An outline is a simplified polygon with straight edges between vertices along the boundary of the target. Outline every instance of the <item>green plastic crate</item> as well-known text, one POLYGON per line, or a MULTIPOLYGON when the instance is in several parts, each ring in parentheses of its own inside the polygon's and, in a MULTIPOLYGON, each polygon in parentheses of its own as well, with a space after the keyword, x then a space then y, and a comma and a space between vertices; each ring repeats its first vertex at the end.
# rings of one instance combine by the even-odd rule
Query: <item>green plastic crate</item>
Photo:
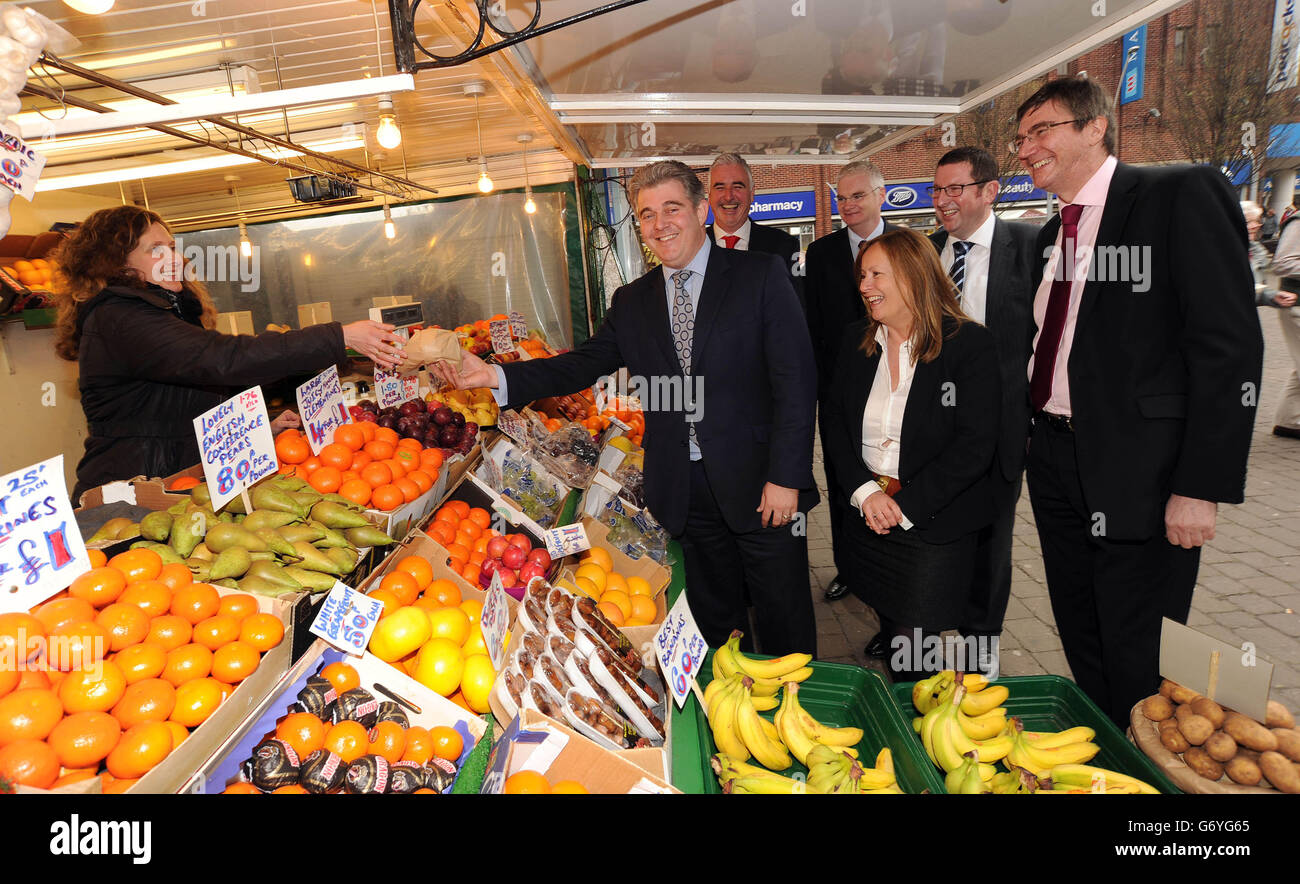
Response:
MULTIPOLYGON (((872 766, 881 747, 888 745, 891 749, 899 787, 906 793, 944 792, 943 779, 911 732, 909 718, 903 717, 893 702, 884 678, 873 670, 842 664, 813 662, 813 675, 799 685, 800 704, 816 718, 829 726, 855 726, 864 729, 864 739, 856 747, 865 766, 872 766)), ((683 709, 674 716, 672 750, 673 785, 684 792, 718 794, 721 790, 710 766, 710 758, 717 751, 703 710, 695 699, 689 699, 683 709)), ((697 676, 702 690, 712 678, 711 651, 697 676)), ((806 772, 806 768, 797 761, 782 774, 788 776, 806 772)), ((771 721, 774 711, 760 713, 771 721)))
MULTIPOLYGON (((1020 717, 1026 730, 1054 732, 1077 726, 1088 726, 1096 731, 1095 741, 1101 751, 1087 764, 1116 771, 1141 779, 1166 794, 1181 794, 1179 790, 1137 746, 1133 744, 1075 683, 1059 675, 1002 677, 996 681, 1011 691, 1005 705, 1009 716, 1020 717)), ((936 771, 940 770, 930 762, 919 737, 911 728, 911 719, 918 714, 912 703, 911 695, 914 682, 892 684, 890 689, 897 705, 906 719, 908 733, 925 760, 936 771)))

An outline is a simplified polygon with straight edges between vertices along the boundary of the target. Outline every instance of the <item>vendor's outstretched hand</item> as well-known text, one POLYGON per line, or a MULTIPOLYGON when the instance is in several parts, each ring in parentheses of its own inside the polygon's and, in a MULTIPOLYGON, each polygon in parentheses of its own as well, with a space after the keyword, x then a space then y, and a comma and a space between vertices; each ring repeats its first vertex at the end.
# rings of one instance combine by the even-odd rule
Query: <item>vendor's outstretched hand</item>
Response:
POLYGON ((371 360, 382 369, 390 371, 400 365, 404 357, 403 351, 395 345, 401 340, 393 334, 394 326, 369 320, 363 320, 342 326, 346 345, 371 360))
POLYGON ((486 387, 495 389, 498 385, 496 370, 471 353, 463 352, 459 372, 447 362, 439 362, 432 366, 433 373, 445 383, 454 388, 465 389, 486 387))

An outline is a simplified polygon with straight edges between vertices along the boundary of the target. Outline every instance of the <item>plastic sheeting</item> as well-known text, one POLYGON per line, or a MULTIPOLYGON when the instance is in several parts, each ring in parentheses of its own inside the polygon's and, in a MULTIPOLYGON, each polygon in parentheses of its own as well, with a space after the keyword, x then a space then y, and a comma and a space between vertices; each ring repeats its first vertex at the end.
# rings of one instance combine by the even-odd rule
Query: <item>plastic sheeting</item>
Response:
POLYGON ((569 270, 565 250, 565 224, 574 210, 570 196, 562 192, 535 192, 536 214, 525 214, 523 194, 509 193, 391 207, 397 237, 385 238, 382 208, 247 226, 254 251, 252 259, 237 258, 238 228, 225 228, 179 234, 178 243, 189 262, 196 263, 220 312, 251 311, 255 331, 263 331, 270 322, 299 328, 298 306, 329 301, 333 319, 344 323, 366 318, 375 298, 399 297, 423 304, 425 322, 448 328, 516 309, 556 347, 572 346, 569 270))

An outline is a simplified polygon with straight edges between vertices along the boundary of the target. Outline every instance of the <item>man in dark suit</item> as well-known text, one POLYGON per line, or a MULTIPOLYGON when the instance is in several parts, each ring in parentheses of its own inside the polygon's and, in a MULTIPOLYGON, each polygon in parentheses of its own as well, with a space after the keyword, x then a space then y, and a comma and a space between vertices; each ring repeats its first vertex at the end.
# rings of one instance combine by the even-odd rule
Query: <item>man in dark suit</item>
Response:
POLYGON ((714 215, 714 223, 706 227, 712 242, 727 248, 770 253, 780 257, 802 302, 802 275, 795 275, 801 252, 799 240, 785 231, 755 223, 749 217, 753 196, 752 176, 747 161, 739 154, 725 153, 715 158, 709 170, 708 199, 714 215))
POLYGON ((935 213, 942 228, 930 237, 943 264, 960 291, 962 312, 991 329, 997 345, 1001 385, 1001 428, 989 484, 994 507, 994 521, 980 532, 969 606, 958 628, 963 636, 976 640, 967 650, 976 654, 969 664, 996 678, 997 649, 1010 593, 1012 532, 1016 506, 1021 492, 1029 414, 1026 369, 1032 350, 1033 327, 1032 302, 1039 271, 1034 249, 1037 229, 1031 225, 1004 221, 992 214, 999 193, 998 164, 988 152, 976 147, 960 147, 946 153, 938 162, 932 189, 935 213))
POLYGON ((1048 83, 1020 106, 1013 148, 1037 187, 1059 194, 1064 207, 1037 237, 1046 266, 1033 303, 1037 333, 1029 372, 1033 426, 1026 474, 1056 622, 1073 676, 1081 688, 1120 726, 1127 723, 1131 706, 1158 688, 1161 617, 1186 622, 1203 544, 1214 537, 1218 502, 1241 503, 1260 380, 1263 342, 1255 306, 1246 232, 1236 196, 1222 174, 1209 166, 1136 168, 1116 162, 1112 100, 1093 80, 1062 78, 1048 83))
MULTIPOLYGON (((878 168, 867 162, 853 162, 842 168, 836 183, 837 204, 844 227, 811 243, 806 254, 805 295, 807 318, 817 363, 819 418, 824 456, 826 429, 824 404, 845 330, 851 324, 867 316, 858 287, 856 259, 864 245, 891 227, 880 215, 885 195, 884 178, 878 168)), ((824 593, 827 601, 842 598, 854 589, 843 549, 842 504, 840 490, 830 458, 823 456, 828 486, 833 554, 838 573, 824 593)), ((867 645, 867 655, 880 658, 885 656, 885 643, 879 632, 867 645)))
POLYGON ((818 502, 811 470, 816 370, 796 297, 783 264, 775 256, 717 248, 703 230, 708 205, 699 178, 683 163, 668 160, 640 169, 629 189, 643 239, 663 264, 616 291, 600 329, 572 351, 554 358, 492 367, 466 353, 459 375, 442 365, 439 375, 460 387, 494 387, 499 403, 525 404, 541 397, 577 392, 626 365, 631 381, 646 388, 645 498, 652 515, 682 544, 690 608, 709 645, 720 646, 735 627, 749 632, 742 590, 747 587, 756 612, 758 637, 763 651, 778 655, 796 651, 815 653, 816 632, 809 586, 806 536, 797 517, 818 502))

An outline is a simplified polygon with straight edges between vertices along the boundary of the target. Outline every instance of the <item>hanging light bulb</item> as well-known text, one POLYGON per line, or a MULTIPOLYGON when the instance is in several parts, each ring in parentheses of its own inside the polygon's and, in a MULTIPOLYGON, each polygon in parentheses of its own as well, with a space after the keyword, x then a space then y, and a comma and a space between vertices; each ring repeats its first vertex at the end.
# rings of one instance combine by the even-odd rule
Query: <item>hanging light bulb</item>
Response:
POLYGON ((486 164, 484 160, 480 160, 479 172, 479 176, 477 184, 479 191, 485 194, 490 193, 494 188, 494 183, 488 174, 486 164))
POLYGON ((253 253, 253 247, 251 241, 248 236, 246 225, 243 221, 239 221, 239 231, 240 249, 241 255, 245 258, 251 258, 253 253))
POLYGON ((94 15, 106 12, 114 6, 114 0, 62 0, 65 4, 74 10, 81 13, 94 15))
POLYGON ((480 81, 475 80, 464 85, 465 94, 474 98, 475 102, 475 117, 479 158, 479 177, 477 183, 478 190, 485 194, 490 193, 494 188, 494 183, 488 174, 482 143, 478 98, 486 92, 486 86, 480 81))
POLYGON ((387 93, 379 97, 379 108, 380 114, 378 127, 376 131, 376 142, 386 150, 392 150, 400 146, 402 135, 397 123, 392 99, 387 93))
POLYGON ((384 221, 384 233, 386 238, 390 240, 394 239, 396 235, 395 225, 392 219, 390 209, 386 202, 383 209, 384 221))
POLYGON ((537 210, 537 206, 533 198, 529 179, 527 161, 527 145, 532 141, 532 134, 524 133, 517 136, 517 141, 525 146, 523 154, 523 164, 525 179, 525 192, 526 200, 524 206, 524 211, 530 215, 535 214, 537 210))
POLYGON ((526 189, 526 201, 524 205, 524 211, 530 215, 535 214, 537 210, 537 206, 532 197, 531 189, 526 189))

